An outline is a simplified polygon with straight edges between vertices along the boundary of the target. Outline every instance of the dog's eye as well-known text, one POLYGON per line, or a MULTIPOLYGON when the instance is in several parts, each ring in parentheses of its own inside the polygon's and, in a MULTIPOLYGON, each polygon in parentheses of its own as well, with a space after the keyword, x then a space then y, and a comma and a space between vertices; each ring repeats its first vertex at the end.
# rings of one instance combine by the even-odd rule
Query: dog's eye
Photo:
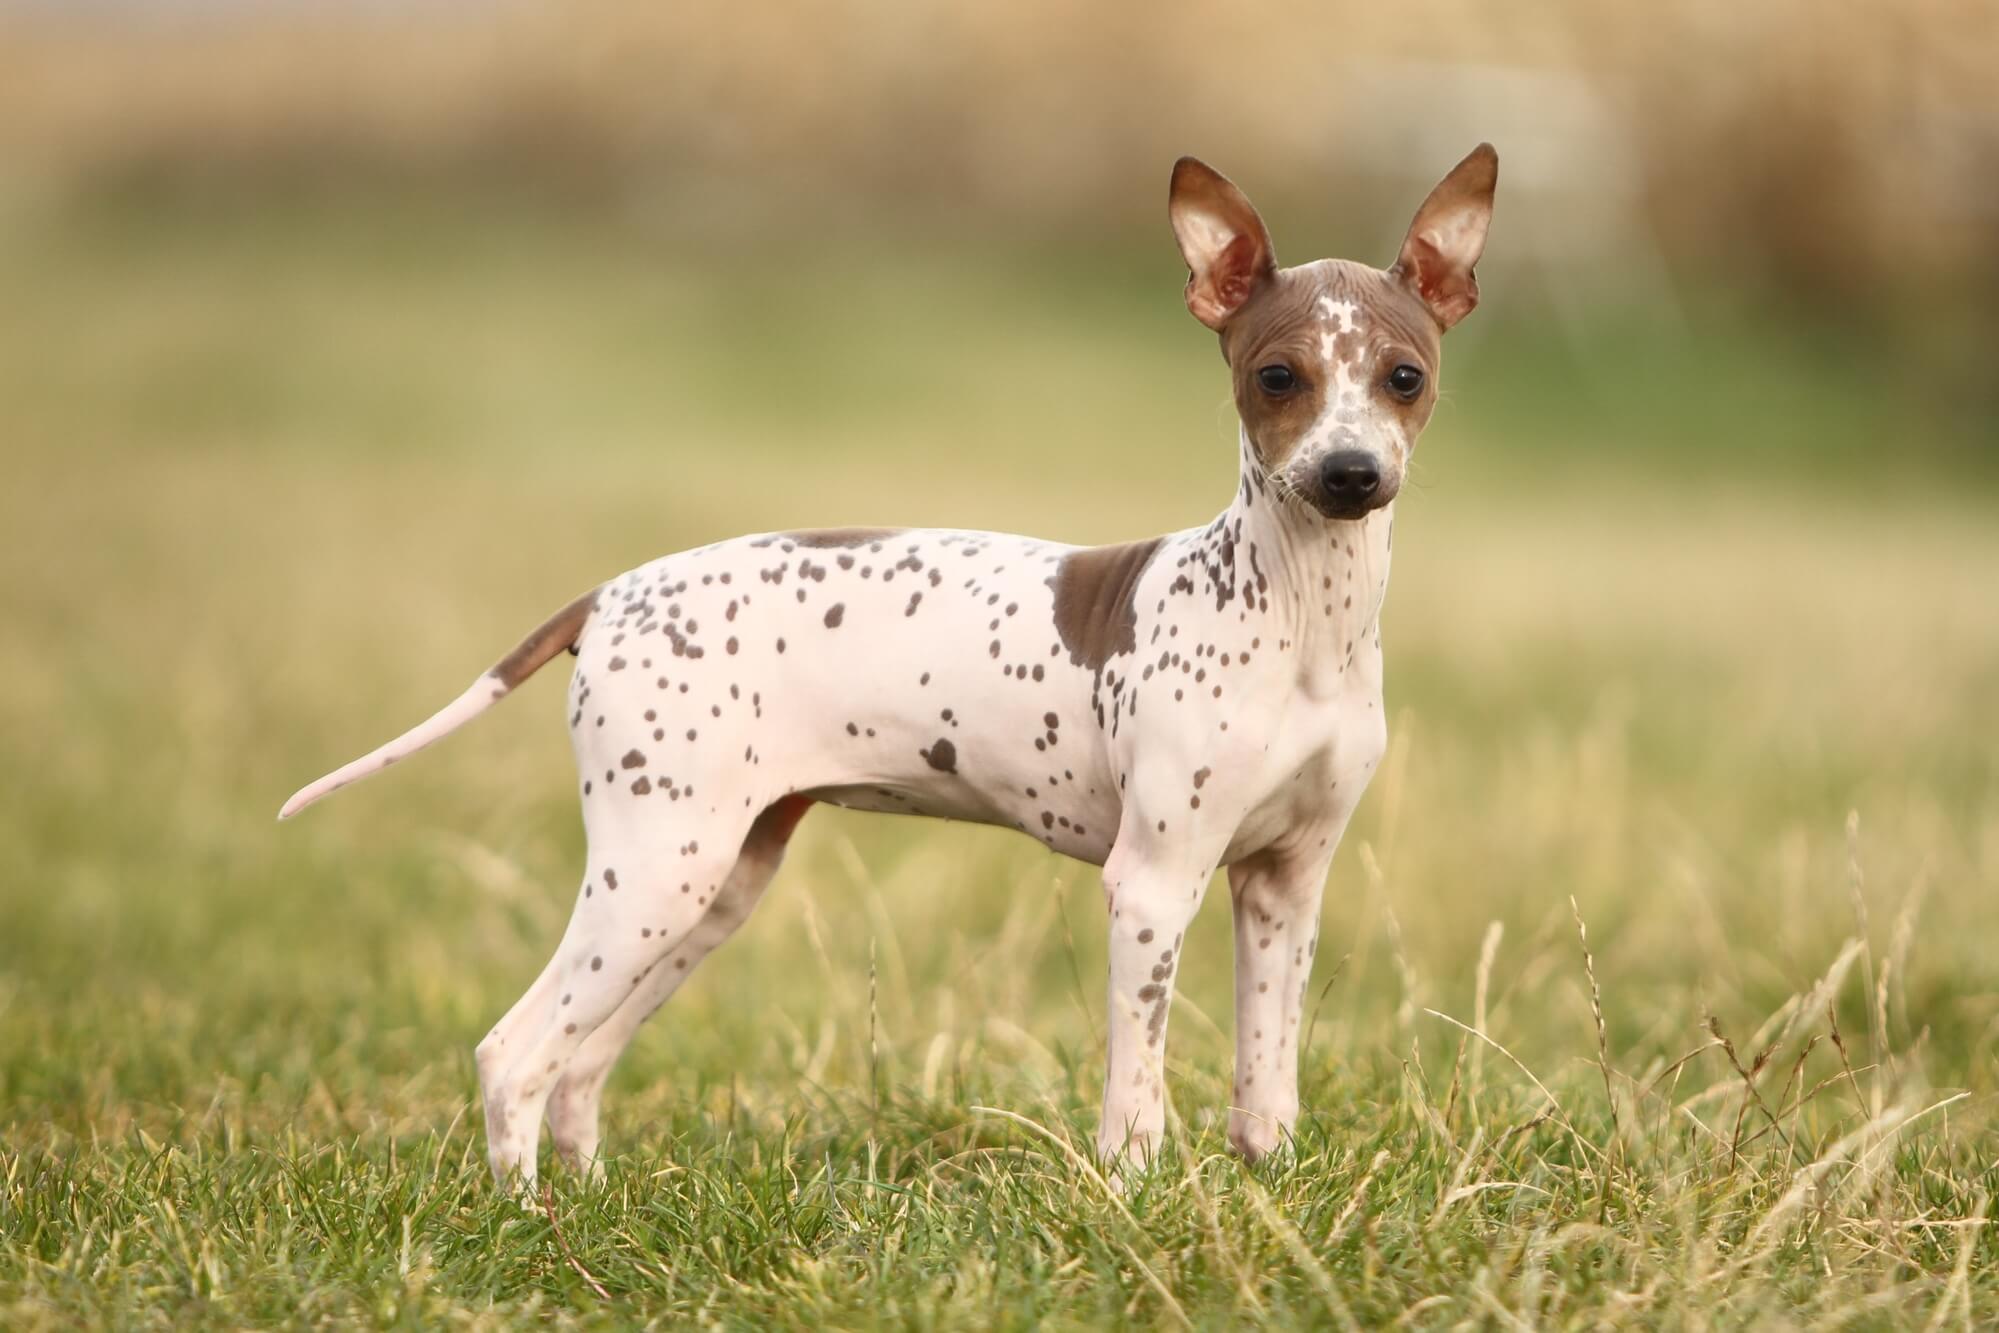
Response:
POLYGON ((1296 377, 1289 367, 1279 364, 1274 364, 1260 368, 1257 372, 1257 379, 1262 389, 1268 394, 1279 395, 1289 392, 1296 387, 1296 377))
POLYGON ((1388 376, 1386 383, 1391 392, 1406 400, 1414 398, 1424 385, 1424 373, 1419 367, 1405 362, 1395 367, 1388 376))

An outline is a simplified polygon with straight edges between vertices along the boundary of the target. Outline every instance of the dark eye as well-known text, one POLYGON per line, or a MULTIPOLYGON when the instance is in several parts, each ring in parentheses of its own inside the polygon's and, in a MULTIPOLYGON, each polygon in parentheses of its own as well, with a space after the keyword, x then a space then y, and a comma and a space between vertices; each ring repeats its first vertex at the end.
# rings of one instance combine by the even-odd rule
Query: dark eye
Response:
POLYGON ((1419 393, 1424 383, 1424 372, 1418 367, 1406 362, 1395 367, 1387 377, 1386 384, 1390 391, 1405 400, 1412 399, 1419 393))
POLYGON ((1284 394, 1296 387, 1296 377, 1289 367, 1279 364, 1274 364, 1260 368, 1257 372, 1257 379, 1264 392, 1274 395, 1284 394))

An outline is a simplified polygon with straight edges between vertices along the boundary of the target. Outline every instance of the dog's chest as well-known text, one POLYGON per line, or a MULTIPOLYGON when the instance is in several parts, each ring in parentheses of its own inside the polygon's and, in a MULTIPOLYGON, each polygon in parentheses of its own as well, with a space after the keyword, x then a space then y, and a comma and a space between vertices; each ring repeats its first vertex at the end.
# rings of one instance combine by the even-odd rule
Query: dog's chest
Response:
POLYGON ((1279 844, 1335 840, 1361 798, 1386 749, 1386 729, 1377 672, 1372 679, 1357 679, 1333 698, 1315 701, 1300 695, 1266 736, 1264 748, 1245 764, 1241 777, 1246 808, 1223 857, 1229 862, 1279 844))

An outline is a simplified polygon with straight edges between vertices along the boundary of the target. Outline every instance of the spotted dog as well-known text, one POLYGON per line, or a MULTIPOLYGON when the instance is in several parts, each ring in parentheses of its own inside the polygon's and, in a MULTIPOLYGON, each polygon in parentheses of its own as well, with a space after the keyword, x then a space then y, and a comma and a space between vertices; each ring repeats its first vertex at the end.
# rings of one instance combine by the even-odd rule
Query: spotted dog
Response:
POLYGON ((1216 866, 1227 867, 1235 924, 1237 1055, 1228 1137, 1251 1160, 1280 1145, 1296 1120, 1299 1024, 1330 859, 1386 744, 1379 621, 1390 561, 1393 501, 1436 399, 1441 335, 1473 309, 1498 170, 1495 151, 1481 144, 1423 202, 1390 269, 1331 259, 1280 269, 1262 219, 1235 185, 1196 159, 1181 159, 1172 176, 1168 215, 1190 273, 1184 299, 1194 317, 1218 333, 1239 414, 1240 479, 1227 509, 1206 525, 1136 543, 1086 548, 987 532, 851 528, 759 534, 663 557, 577 597, 429 721, 296 793, 281 818, 432 743, 489 708, 566 649, 578 657, 566 700, 589 852, 574 911, 552 961, 477 1047, 492 1167, 501 1180, 532 1181, 543 1118, 563 1159, 594 1166, 603 1084, 639 1026, 753 911, 811 804, 978 821, 1018 829, 1063 854, 1102 866, 1109 928, 1109 1051, 1098 1151, 1110 1163, 1148 1160, 1163 1130, 1162 1070, 1169 1005, 1185 933, 1216 866))

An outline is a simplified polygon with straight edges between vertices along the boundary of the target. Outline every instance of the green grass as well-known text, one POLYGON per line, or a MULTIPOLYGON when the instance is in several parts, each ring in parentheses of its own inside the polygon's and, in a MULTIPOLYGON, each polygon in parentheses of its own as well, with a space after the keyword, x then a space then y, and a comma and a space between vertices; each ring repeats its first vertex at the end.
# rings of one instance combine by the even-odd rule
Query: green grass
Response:
POLYGON ((739 1326, 1233 1324, 1981 1326, 1997 1318, 1999 939, 1999 537, 1988 487, 1958 482, 1951 414, 1860 382, 1838 334, 1737 324, 1694 349, 1625 321, 1591 348, 1493 308, 1451 340, 1450 390, 1404 504, 1386 626, 1393 747, 1332 871, 1295 1152, 1249 1170, 1224 1153, 1229 991, 1225 892, 1213 892, 1189 942, 1173 1027, 1169 1157, 1121 1197, 1086 1166, 1101 1069, 1103 927, 1093 872, 996 831, 815 812, 760 914, 640 1037, 607 1097, 608 1182, 593 1190, 555 1171, 546 1204, 525 1213, 486 1181, 469 1049, 554 947, 581 855, 553 679, 431 754, 280 829, 271 816, 291 788, 421 716, 575 590, 646 557, 736 531, 814 522, 945 522, 1108 540, 1199 521, 1224 501, 1233 464, 1219 361, 1178 306, 1172 256, 1118 257, 679 249, 638 223, 384 206, 376 211, 17 215, 0 236, 0 423, 7 477, 0 504, 0 1323, 7 1327, 710 1322, 739 1326), (1928 422, 1884 498, 1856 464, 1883 421, 1928 422), (1736 453, 1760 402, 1783 408, 1794 431, 1736 453), (1601 1030, 1571 897, 1588 927, 1601 1030))

